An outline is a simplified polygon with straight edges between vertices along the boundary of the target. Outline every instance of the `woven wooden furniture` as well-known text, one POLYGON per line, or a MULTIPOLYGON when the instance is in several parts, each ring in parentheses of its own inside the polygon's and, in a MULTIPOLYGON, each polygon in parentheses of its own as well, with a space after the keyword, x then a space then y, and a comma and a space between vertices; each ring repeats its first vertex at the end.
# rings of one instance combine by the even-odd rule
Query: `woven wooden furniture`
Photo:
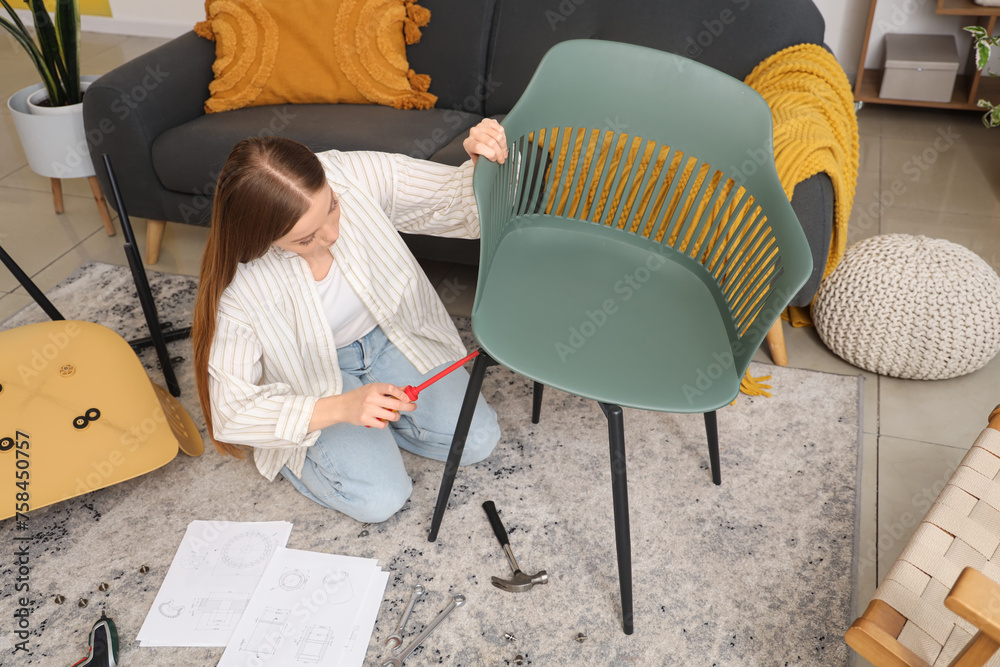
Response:
POLYGON ((877 667, 1000 667, 1000 588, 1000 488, 1000 405, 990 415, 989 427, 979 436, 880 585, 863 616, 856 620, 844 637, 850 646, 877 667))

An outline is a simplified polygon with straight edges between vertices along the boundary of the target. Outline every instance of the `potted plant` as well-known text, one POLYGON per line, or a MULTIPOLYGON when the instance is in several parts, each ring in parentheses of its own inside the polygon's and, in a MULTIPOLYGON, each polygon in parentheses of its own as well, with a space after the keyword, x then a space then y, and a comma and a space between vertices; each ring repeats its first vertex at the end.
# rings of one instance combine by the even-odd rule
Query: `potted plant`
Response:
POLYGON ((50 177, 57 214, 63 211, 61 178, 88 177, 108 235, 113 235, 114 231, 87 147, 82 111, 82 98, 87 86, 98 77, 80 75, 80 17, 78 0, 55 0, 54 22, 47 12, 43 0, 23 0, 33 16, 34 34, 24 24, 8 0, 0 0, 9 17, 0 16, 0 25, 24 48, 39 74, 41 82, 16 92, 8 99, 8 105, 23 148, 33 172, 50 177))
MULTIPOLYGON (((973 47, 976 57, 976 68, 982 70, 987 67, 991 53, 991 48, 1000 44, 1000 36, 991 36, 982 26, 968 26, 963 29, 973 34, 973 47)), ((984 99, 979 99, 977 105, 987 110, 983 117, 984 124, 989 128, 1000 126, 1000 107, 984 99)), ((989 72, 984 72, 991 76, 996 76, 989 72)))

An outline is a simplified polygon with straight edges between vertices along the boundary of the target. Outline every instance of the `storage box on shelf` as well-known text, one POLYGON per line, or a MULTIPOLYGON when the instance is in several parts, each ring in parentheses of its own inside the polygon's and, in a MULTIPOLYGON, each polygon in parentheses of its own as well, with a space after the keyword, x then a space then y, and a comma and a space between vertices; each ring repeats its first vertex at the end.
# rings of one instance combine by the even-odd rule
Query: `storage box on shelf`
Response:
POLYGON ((880 98, 932 102, 948 102, 951 98, 959 62, 954 38, 950 35, 926 35, 890 33, 885 36, 885 66, 879 94, 880 98))
MULTIPOLYGON (((960 67, 949 99, 936 101, 894 98, 885 98, 880 95, 883 85, 884 71, 864 66, 870 44, 878 0, 872 0, 869 13, 855 85, 855 101, 910 106, 978 110, 977 100, 984 98, 996 103, 1000 101, 1000 78, 985 76, 975 67, 975 63, 970 61, 964 70, 971 74, 963 74, 960 67)), ((938 0, 936 10, 938 15, 969 16, 969 24, 981 25, 990 35, 994 32, 1000 12, 1000 7, 981 6, 970 0, 938 0)))

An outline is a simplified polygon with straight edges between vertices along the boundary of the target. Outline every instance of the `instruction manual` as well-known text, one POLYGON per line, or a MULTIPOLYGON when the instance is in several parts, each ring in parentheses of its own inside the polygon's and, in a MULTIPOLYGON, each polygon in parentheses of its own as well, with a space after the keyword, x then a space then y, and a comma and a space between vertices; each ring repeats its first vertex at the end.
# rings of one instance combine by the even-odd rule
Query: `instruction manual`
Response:
POLYGON ((288 522, 251 522, 193 521, 188 527, 160 589, 137 637, 142 646, 220 647, 227 646, 276 550, 286 545, 293 526, 288 522))
POLYGON ((360 666, 363 662, 390 573, 379 570, 376 560, 281 548, 276 550, 219 663, 219 667, 322 665, 360 666))

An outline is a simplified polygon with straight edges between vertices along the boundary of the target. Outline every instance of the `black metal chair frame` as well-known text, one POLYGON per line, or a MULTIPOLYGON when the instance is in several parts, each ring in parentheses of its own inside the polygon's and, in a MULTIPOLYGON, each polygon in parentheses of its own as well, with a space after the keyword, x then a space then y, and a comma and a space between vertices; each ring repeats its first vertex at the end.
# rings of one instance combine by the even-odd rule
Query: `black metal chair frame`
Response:
MULTIPOLYGON (((608 421, 613 506, 624 634, 633 634, 634 626, 631 550, 623 411, 621 406, 598 402, 608 421)), ((452 489, 487 369, 500 363, 481 350, 475 360, 447 459, 434 511, 428 539, 432 542, 436 541, 452 489)), ((721 476, 716 411, 704 413, 713 483, 721 485, 721 476)), ((532 423, 539 424, 544 384, 533 382, 532 423)))
MULTIPOLYGON (((155 347, 168 390, 172 396, 178 397, 181 393, 171 359, 166 347, 167 342, 185 338, 190 335, 191 328, 171 329, 171 322, 161 323, 141 258, 138 251, 133 231, 108 154, 102 155, 126 241, 124 249, 151 336, 128 342, 135 352, 150 346, 155 347)), ((53 320, 65 320, 60 312, 7 252, 0 245, 0 260, 48 316, 53 320)))

